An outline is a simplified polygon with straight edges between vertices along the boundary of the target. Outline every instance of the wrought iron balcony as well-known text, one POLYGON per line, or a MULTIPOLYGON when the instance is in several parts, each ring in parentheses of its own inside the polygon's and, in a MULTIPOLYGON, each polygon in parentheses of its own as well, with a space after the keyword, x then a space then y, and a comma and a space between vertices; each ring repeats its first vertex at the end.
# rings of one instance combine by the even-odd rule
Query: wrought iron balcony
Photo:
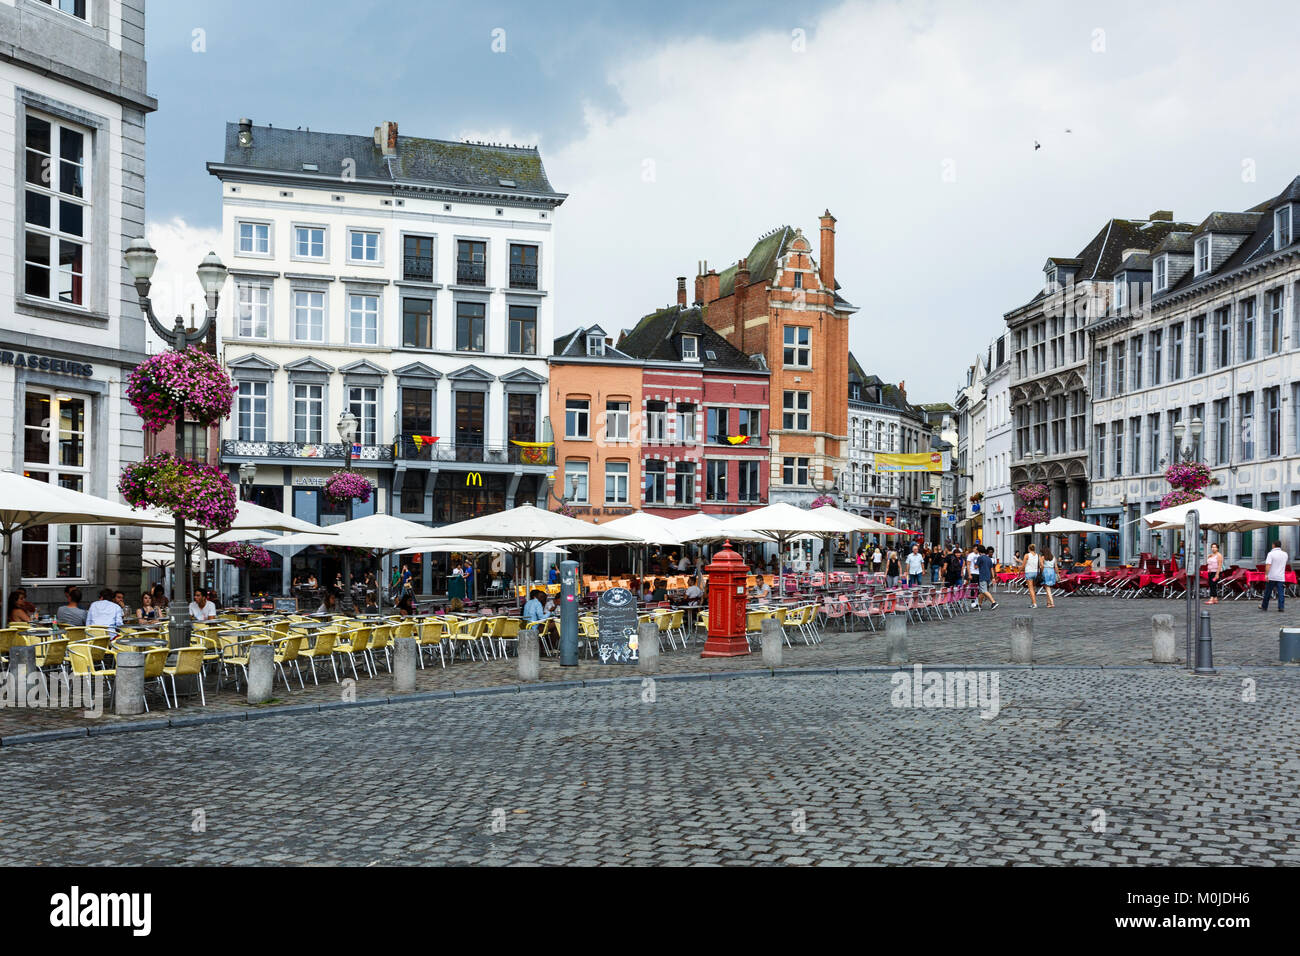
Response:
POLYGON ((519 446, 512 444, 441 441, 434 443, 423 441, 417 443, 413 436, 405 435, 395 444, 398 459, 410 461, 426 461, 492 464, 519 464, 537 466, 553 466, 555 462, 554 447, 537 447, 519 446))
MULTIPOLYGON (((345 445, 341 443, 323 443, 223 440, 221 444, 222 459, 245 458, 303 460, 320 459, 324 461, 342 463, 346 456, 345 445)), ((389 445, 361 445, 359 453, 354 452, 353 462, 391 462, 394 458, 393 447, 389 445)))
POLYGON ((457 260, 457 283, 461 285, 486 285, 486 263, 457 260))
POLYGON ((509 284, 511 288, 538 289, 538 267, 534 264, 512 263, 509 268, 509 284))
POLYGON ((433 282, 433 262, 432 257, 414 256, 406 256, 403 260, 403 275, 405 281, 428 282, 433 282))

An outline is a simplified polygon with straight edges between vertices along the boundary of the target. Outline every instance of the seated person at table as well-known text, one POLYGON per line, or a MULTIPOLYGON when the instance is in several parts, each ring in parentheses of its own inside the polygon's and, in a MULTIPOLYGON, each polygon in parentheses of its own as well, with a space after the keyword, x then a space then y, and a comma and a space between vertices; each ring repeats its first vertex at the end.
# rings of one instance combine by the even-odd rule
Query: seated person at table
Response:
POLYGON ((550 616, 554 615, 558 612, 558 608, 554 595, 547 594, 545 598, 545 603, 544 608, 546 615, 550 616))
POLYGON ((192 620, 196 622, 201 622, 213 619, 217 616, 217 608, 208 599, 206 591, 200 588, 195 591, 194 598, 191 602, 188 609, 192 620))
POLYGON ((529 599, 524 605, 522 611, 522 617, 526 622, 535 623, 544 619, 547 615, 542 600, 546 596, 544 592, 538 589, 532 589, 529 599))
POLYGON ((1059 559, 1060 569, 1062 574, 1068 574, 1072 572, 1074 565, 1074 558, 1071 550, 1067 544, 1062 551, 1059 559))
POLYGON ((29 623, 32 617, 21 606, 21 594, 17 589, 10 593, 7 603, 7 620, 11 623, 29 623))
POLYGON ((685 594, 688 603, 693 603, 697 602, 701 599, 703 592, 698 583, 698 580, 692 580, 690 586, 686 589, 685 594))
POLYGON ((63 627, 78 627, 86 625, 87 610, 78 607, 83 595, 79 587, 69 585, 65 590, 66 604, 58 609, 55 615, 57 622, 63 627))
POLYGON ((373 593, 368 592, 365 598, 364 609, 366 613, 377 613, 379 609, 378 607, 376 595, 373 593))
POLYGON ((397 604, 397 611, 404 616, 414 616, 416 612, 413 595, 408 594, 403 596, 397 604))
POLYGON ((765 581, 762 575, 756 576, 756 584, 752 592, 753 597, 760 600, 765 600, 770 598, 771 591, 770 587, 765 581))
POLYGON ((117 630, 123 623, 122 609, 113 599, 113 590, 105 588, 99 592, 99 599, 92 603, 87 613, 86 626, 103 626, 108 628, 110 636, 116 636, 117 630))
POLYGON ((168 616, 170 601, 161 583, 155 585, 151 592, 153 606, 159 609, 161 616, 168 616))
POLYGON ((138 611, 137 618, 140 623, 146 623, 159 620, 161 616, 160 610, 154 607, 151 593, 147 591, 141 594, 140 603, 140 607, 138 611))
POLYGON ((655 580, 650 596, 650 600, 656 603, 664 601, 667 596, 667 589, 665 580, 661 578, 655 580))
POLYGON ((114 591, 114 601, 119 604, 123 611, 124 618, 129 618, 133 616, 133 613, 126 601, 124 592, 120 591, 114 591))
POLYGON ((332 589, 326 591, 323 597, 322 602, 315 612, 317 614, 335 614, 338 610, 337 598, 335 593, 332 589))

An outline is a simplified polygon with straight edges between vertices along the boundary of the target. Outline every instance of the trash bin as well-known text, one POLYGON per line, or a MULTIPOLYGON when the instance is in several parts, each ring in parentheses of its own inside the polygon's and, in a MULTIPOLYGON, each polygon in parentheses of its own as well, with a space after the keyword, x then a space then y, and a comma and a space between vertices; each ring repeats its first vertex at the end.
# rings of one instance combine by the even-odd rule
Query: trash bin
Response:
POLYGON ((1300 628, 1280 628, 1279 633, 1279 661, 1284 662, 1300 662, 1300 628))

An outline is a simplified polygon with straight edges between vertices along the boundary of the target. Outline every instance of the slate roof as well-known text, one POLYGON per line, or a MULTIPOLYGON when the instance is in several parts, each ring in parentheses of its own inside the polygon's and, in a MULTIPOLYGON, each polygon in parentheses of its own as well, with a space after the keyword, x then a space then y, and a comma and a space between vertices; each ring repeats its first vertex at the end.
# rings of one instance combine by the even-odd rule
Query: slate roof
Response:
MULTIPOLYGON (((787 253, 796 233, 795 228, 785 225, 776 228, 759 238, 745 258, 750 274, 750 284, 770 282, 774 279, 777 261, 787 253)), ((724 297, 733 293, 738 262, 719 273, 719 295, 724 297)), ((836 302, 847 308, 856 308, 837 295, 836 302)), ((836 280, 835 289, 841 289, 840 283, 836 280)))
MULTIPOLYGON (((603 339, 609 337, 601 327, 594 325, 584 328, 580 328, 554 339, 553 355, 559 357, 577 357, 598 359, 603 356, 587 356, 586 345, 588 333, 598 332, 603 339)), ((630 360, 634 357, 611 345, 606 343, 603 357, 614 359, 630 360)))
POLYGON ((855 356, 850 352, 848 356, 849 372, 849 384, 861 384, 861 398, 849 400, 859 402, 889 406, 920 420, 925 419, 922 407, 911 404, 897 385, 886 382, 878 376, 865 373, 855 356), (880 402, 875 401, 874 396, 869 397, 871 389, 880 388, 880 402))
POLYGON ((761 361, 746 355, 732 345, 705 322, 702 310, 698 307, 685 308, 673 305, 642 317, 634 328, 619 340, 618 346, 621 351, 635 358, 651 361, 681 362, 679 339, 682 334, 699 335, 701 363, 706 368, 728 368, 750 370, 767 370, 761 361), (715 358, 709 359, 706 352, 714 352, 715 358))
POLYGON ((209 164, 269 173, 319 174, 335 181, 347 160, 352 162, 357 182, 373 181, 504 195, 516 194, 548 198, 560 203, 565 197, 550 185, 537 147, 497 146, 397 135, 397 153, 390 165, 371 135, 357 135, 254 126, 252 147, 238 146, 238 123, 226 123, 223 163, 209 164), (317 170, 303 170, 304 164, 315 164, 317 170), (502 184, 502 179, 515 182, 514 188, 502 184))

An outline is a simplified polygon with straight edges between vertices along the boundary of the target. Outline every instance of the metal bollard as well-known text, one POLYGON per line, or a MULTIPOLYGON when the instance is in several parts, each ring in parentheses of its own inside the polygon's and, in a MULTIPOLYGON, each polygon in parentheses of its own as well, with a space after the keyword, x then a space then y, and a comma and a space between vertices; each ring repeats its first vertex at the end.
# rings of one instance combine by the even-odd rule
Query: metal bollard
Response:
POLYGON ((145 711, 144 690, 144 671, 145 655, 137 652, 129 652, 116 655, 116 677, 114 697, 114 713, 120 716, 138 715, 145 711))
POLYGON ((249 646, 248 663, 247 701, 250 704, 261 704, 271 699, 274 674, 274 648, 268 644, 249 646))
POLYGON ((906 617, 894 614, 888 617, 886 621, 885 633, 888 656, 888 662, 892 664, 902 664, 908 662, 908 632, 906 617))
POLYGON ((420 653, 418 641, 414 637, 399 638, 394 641, 393 668, 394 693, 412 693, 416 688, 416 669, 420 653))
POLYGON ((638 671, 643 674, 654 674, 659 672, 659 643, 658 626, 654 623, 640 622, 638 626, 638 671))
POLYGON ((1217 673, 1213 665, 1210 611, 1202 609, 1200 613, 1200 628, 1197 645, 1195 673, 1201 675, 1213 675, 1217 673))
POLYGON ((1011 657, 1013 663, 1032 664, 1033 618, 1026 615, 1019 615, 1014 617, 1011 635, 1011 657))
POLYGON ((1154 614, 1152 618, 1153 659, 1157 663, 1175 663, 1175 637, 1173 617, 1169 614, 1154 614))
POLYGON ((773 618, 766 618, 761 621, 762 660, 765 665, 771 667, 781 666, 783 662, 784 630, 781 622, 773 618))
POLYGON ((529 682, 536 681, 540 678, 540 643, 538 631, 531 627, 519 632, 517 640, 517 650, 518 676, 521 681, 529 682))

